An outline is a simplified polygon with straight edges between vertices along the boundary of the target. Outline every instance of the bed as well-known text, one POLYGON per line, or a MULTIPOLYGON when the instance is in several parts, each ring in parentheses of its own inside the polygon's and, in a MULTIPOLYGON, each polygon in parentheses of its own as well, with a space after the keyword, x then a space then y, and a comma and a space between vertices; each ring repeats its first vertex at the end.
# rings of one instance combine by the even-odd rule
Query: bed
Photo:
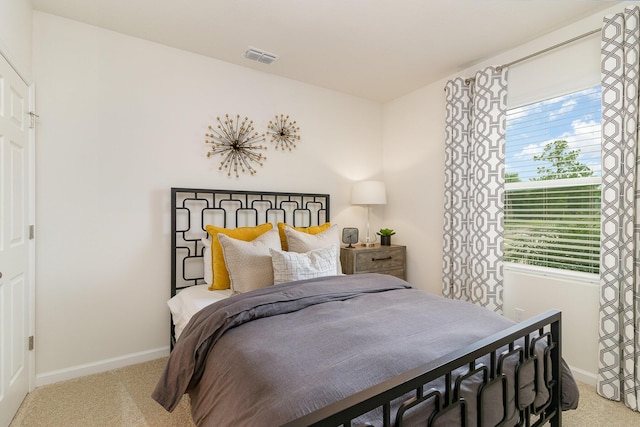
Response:
MULTIPOLYGON (((561 312, 553 311, 518 324, 480 307, 428 294, 399 279, 381 274, 341 275, 337 273, 279 283, 235 295, 218 298, 196 311, 182 328, 176 342, 174 321, 171 330, 173 350, 152 397, 168 410, 172 410, 186 392, 190 395, 194 421, 199 425, 278 425, 297 426, 320 425, 426 425, 430 426, 561 425, 561 411, 578 406, 577 386, 561 355, 561 312)), ((329 195, 172 189, 172 297, 203 286, 204 230, 214 220, 230 228, 282 221, 294 227, 316 227, 329 222, 329 195)))

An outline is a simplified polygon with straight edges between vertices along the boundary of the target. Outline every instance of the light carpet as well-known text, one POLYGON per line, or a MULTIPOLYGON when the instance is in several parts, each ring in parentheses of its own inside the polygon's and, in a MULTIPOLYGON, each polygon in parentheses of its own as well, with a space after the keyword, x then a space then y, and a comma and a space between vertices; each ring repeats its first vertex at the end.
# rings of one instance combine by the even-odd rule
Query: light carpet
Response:
POLYGON ((17 427, 46 426, 50 427, 119 426, 145 427, 160 426, 194 426, 191 417, 188 396, 184 396, 178 407, 170 414, 150 397, 167 359, 162 358, 156 360, 102 373, 53 384, 37 388, 26 397, 9 427, 17 427))
MULTIPOLYGON (((136 427, 153 426, 194 426, 191 419, 188 396, 184 397, 173 413, 168 413, 149 396, 152 392, 166 362, 166 358, 152 361, 98 374, 41 387, 29 393, 9 427, 32 426, 63 427, 84 426, 132 426, 136 427)), ((578 410, 563 412, 563 427, 640 427, 640 413, 631 411, 621 403, 607 400, 597 395, 593 387, 580 383, 580 402, 578 410)))

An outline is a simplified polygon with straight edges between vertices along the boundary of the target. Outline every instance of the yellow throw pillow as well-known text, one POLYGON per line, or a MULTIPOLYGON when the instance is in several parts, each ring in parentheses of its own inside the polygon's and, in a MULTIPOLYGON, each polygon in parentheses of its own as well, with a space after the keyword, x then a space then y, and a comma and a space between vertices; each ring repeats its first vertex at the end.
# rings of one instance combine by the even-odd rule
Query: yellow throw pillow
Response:
POLYGON ((213 275, 213 281, 208 290, 221 290, 230 288, 230 280, 228 271, 225 264, 222 248, 217 236, 220 233, 235 239, 246 241, 251 241, 273 228, 271 222, 254 227, 240 227, 233 229, 228 229, 211 225, 206 225, 206 230, 212 238, 211 245, 211 251, 213 275))
POLYGON ((280 222, 277 224, 281 240, 282 250, 288 251, 288 245, 285 233, 284 231, 285 227, 289 227, 297 231, 313 235, 318 234, 324 231, 332 225, 328 222, 324 224, 316 226, 304 227, 293 227, 284 223, 280 222))

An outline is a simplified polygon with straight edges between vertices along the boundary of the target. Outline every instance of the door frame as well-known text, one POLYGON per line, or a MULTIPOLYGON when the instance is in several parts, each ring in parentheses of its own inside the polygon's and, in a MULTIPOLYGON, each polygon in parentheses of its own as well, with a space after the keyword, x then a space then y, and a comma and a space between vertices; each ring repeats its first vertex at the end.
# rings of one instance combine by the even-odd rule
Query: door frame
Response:
MULTIPOLYGON (((29 272, 30 280, 28 286, 29 299, 28 303, 29 311, 29 315, 28 326, 29 330, 28 335, 34 338, 34 345, 33 349, 29 351, 28 359, 29 369, 28 381, 29 385, 29 392, 34 391, 36 382, 35 365, 35 350, 37 343, 35 340, 35 298, 36 282, 35 278, 36 270, 35 266, 36 246, 36 237, 35 228, 36 224, 35 195, 36 188, 35 175, 36 165, 35 140, 37 116, 33 116, 33 124, 29 129, 29 143, 30 147, 28 180, 29 182, 28 198, 29 202, 29 225, 34 227, 34 233, 29 242, 29 272)), ((35 84, 32 82, 26 82, 29 90, 29 111, 35 113, 35 84)))
MULTIPOLYGON (((35 193, 36 187, 36 156, 35 149, 36 135, 35 118, 34 125, 29 127, 29 139, 28 143, 30 152, 28 162, 28 209, 29 225, 35 225, 36 215, 35 203, 36 201, 35 193)), ((36 249, 35 238, 29 240, 29 258, 28 262, 29 276, 29 280, 27 284, 28 302, 28 336, 33 336, 35 341, 35 259, 36 249)), ((7 46, 0 39, 0 54, 8 63, 22 81, 27 85, 29 93, 28 108, 28 112, 35 112, 35 84, 32 78, 21 65, 15 61, 7 46)), ((34 391, 36 383, 35 362, 35 345, 33 350, 28 352, 28 384, 29 392, 34 391)), ((27 122, 31 124, 31 117, 27 122)))

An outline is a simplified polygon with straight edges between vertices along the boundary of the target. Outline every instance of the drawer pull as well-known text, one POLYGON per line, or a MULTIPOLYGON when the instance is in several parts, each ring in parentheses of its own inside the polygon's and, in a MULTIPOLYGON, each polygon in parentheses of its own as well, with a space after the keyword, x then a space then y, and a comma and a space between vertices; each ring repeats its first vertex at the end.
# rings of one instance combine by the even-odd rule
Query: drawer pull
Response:
POLYGON ((380 261, 391 260, 392 258, 392 256, 387 256, 389 257, 379 258, 372 258, 372 261, 380 261))

